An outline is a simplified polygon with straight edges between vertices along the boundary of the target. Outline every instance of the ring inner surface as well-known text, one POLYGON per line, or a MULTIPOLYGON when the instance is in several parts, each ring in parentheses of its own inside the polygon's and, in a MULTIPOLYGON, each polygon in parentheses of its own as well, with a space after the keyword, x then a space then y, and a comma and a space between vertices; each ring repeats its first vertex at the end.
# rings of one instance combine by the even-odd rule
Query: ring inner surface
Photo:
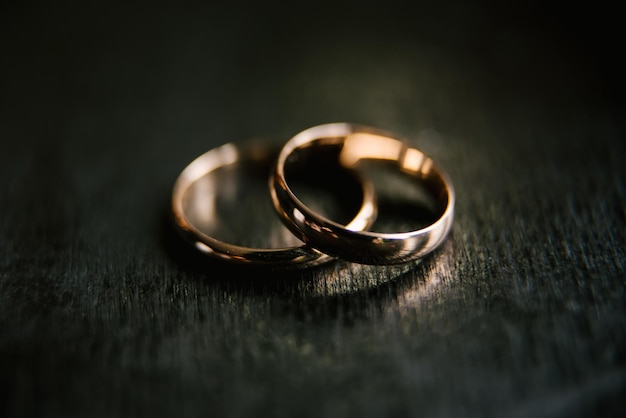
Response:
MULTIPOLYGON (((350 142, 349 156, 358 155, 348 166, 350 170, 368 180, 373 186, 377 201, 378 213, 375 223, 367 230, 379 233, 400 233, 420 230, 433 224, 444 214, 448 201, 448 197, 443 179, 435 171, 415 172, 405 170, 400 161, 405 147, 402 142, 391 138, 371 135, 361 135, 358 142, 350 142), (369 137, 376 141, 368 141, 369 137)), ((333 165, 341 160, 345 164, 346 143, 337 138, 320 138, 295 149, 287 158, 285 166, 285 178, 294 194, 303 203, 313 209, 309 203, 292 184, 292 178, 288 167, 297 165, 298 161, 309 160, 313 164, 318 164, 317 171, 324 171, 326 166, 333 165)), ((332 184, 331 178, 328 184, 332 184)))
POLYGON ((292 192, 297 196, 299 200, 313 211, 332 221, 345 226, 352 221, 362 206, 364 198, 362 177, 356 171, 342 167, 339 163, 338 157, 341 149, 340 144, 332 143, 327 143, 322 146, 316 147, 305 147, 290 155, 287 159, 284 166, 285 178, 292 192))
POLYGON ((436 195, 437 191, 427 182, 399 170, 397 163, 390 161, 366 159, 360 161, 356 169, 369 179, 372 183, 377 197, 378 215, 370 230, 382 233, 398 233, 414 231, 425 228, 434 223, 443 215, 447 201, 444 202, 436 195))
MULTIPOLYGON (((268 190, 268 179, 277 152, 261 158, 243 154, 234 164, 219 167, 201 177, 188 188, 183 197, 183 210, 189 222, 202 233, 224 242, 244 247, 273 249, 302 246, 302 242, 283 225, 272 206, 268 190)), ((362 183, 353 173, 327 161, 324 167, 309 161, 301 161, 292 167, 293 186, 312 209, 325 216, 348 223, 355 217, 363 203, 362 183)))

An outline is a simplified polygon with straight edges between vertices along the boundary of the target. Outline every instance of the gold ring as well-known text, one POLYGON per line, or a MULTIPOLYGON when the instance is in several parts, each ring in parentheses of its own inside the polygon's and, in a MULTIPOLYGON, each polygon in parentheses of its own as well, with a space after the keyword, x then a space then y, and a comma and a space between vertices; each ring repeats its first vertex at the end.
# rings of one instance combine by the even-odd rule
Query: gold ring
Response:
POLYGON ((429 157, 417 149, 409 146, 407 142, 380 130, 369 127, 345 123, 331 123, 306 129, 293 137, 284 145, 278 156, 270 182, 270 193, 274 207, 286 226, 299 238, 310 246, 324 253, 356 263, 378 265, 400 264, 420 258, 436 249, 445 239, 452 226, 455 196, 451 180, 443 169, 429 157), (389 164, 420 183, 436 202, 436 220, 426 227, 406 232, 383 233, 359 230, 339 224, 314 211, 300 200, 289 185, 286 174, 286 166, 292 166, 308 152, 315 153, 327 146, 338 147, 338 162, 344 168, 357 170, 364 161, 389 164))
MULTIPOLYGON (((239 221, 233 213, 234 219, 221 219, 215 214, 214 206, 221 197, 218 192, 219 180, 215 178, 217 169, 242 167, 253 168, 263 177, 262 185, 266 187, 272 168, 281 146, 259 141, 251 141, 246 146, 240 146, 234 143, 228 143, 208 151, 195 159, 179 174, 172 191, 171 208, 174 223, 179 233, 200 252, 215 258, 239 264, 285 268, 295 267, 302 268, 320 264, 333 258, 304 244, 278 248, 260 248, 231 244, 209 234, 192 215, 193 211, 200 212, 211 226, 228 222, 235 227, 239 221), (196 190, 198 185, 203 185, 201 191, 196 190)), ((354 177, 361 186, 359 194, 362 198, 361 205, 353 219, 346 226, 352 229, 365 229, 373 223, 376 215, 375 200, 372 187, 360 178, 354 177)), ((300 242, 285 229, 286 234, 296 243, 300 242)), ((229 192, 228 187, 222 184, 222 190, 229 192)), ((272 212, 268 197, 268 212, 272 212)), ((253 205, 260 204, 265 202, 253 202, 253 205)), ((278 227, 283 228, 281 223, 277 222, 278 227)))

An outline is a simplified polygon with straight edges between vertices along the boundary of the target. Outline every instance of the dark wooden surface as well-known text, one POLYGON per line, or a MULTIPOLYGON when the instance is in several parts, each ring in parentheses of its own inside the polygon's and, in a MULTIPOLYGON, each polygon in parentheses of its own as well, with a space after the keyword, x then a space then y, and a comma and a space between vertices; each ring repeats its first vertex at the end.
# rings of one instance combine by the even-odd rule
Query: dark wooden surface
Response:
MULTIPOLYGON (((76 4, 52 4, 2 5, 0 28, 2 62, 0 142, 0 410, 2 416, 86 417, 187 416, 365 417, 370 416, 574 417, 622 415, 626 385, 625 264, 625 122, 619 14, 600 5, 568 9, 542 4, 506 7, 495 2, 398 5, 319 3, 278 6, 242 3, 231 6, 76 4), (398 133, 446 166, 457 189, 457 215, 451 236, 441 249, 422 262, 393 267, 369 267, 340 262, 301 272, 263 274, 196 259, 171 233, 167 216, 169 193, 179 171, 197 155, 222 143, 260 137, 286 138, 314 124, 339 121, 362 123, 398 133)), ((262 239, 256 229, 246 233, 262 239)))

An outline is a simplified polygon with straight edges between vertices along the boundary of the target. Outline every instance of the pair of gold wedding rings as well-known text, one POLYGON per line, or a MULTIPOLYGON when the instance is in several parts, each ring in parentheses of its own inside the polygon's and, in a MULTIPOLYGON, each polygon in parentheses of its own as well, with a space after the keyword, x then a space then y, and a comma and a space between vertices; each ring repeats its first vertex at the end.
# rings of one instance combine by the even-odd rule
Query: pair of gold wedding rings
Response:
MULTIPOLYGON (((432 252, 444 241, 452 226, 455 198, 452 183, 447 173, 427 155, 391 134, 371 127, 347 123, 331 123, 311 127, 295 135, 275 151, 257 146, 241 147, 234 143, 228 143, 203 154, 191 162, 180 174, 173 187, 171 206, 175 226, 185 239, 200 252, 219 259, 241 264, 283 267, 307 267, 337 258, 361 264, 378 265, 400 264, 418 259, 432 252), (375 232, 370 230, 378 213, 375 189, 368 181, 360 181, 362 200, 351 221, 345 225, 330 219, 305 204, 295 193, 290 182, 297 171, 289 167, 296 167, 309 156, 316 154, 324 156, 318 167, 307 167, 307 172, 325 171, 329 167, 338 167, 347 172, 358 173, 362 163, 375 162, 398 171, 426 190, 434 202, 435 219, 424 227, 404 232, 375 232), (209 235, 193 222, 187 203, 189 191, 198 180, 220 168, 238 164, 255 164, 261 160, 269 162, 269 192, 273 208, 287 229, 301 241, 303 245, 281 248, 257 248, 231 244, 209 235)), ((216 193, 213 188, 204 193, 216 193)))

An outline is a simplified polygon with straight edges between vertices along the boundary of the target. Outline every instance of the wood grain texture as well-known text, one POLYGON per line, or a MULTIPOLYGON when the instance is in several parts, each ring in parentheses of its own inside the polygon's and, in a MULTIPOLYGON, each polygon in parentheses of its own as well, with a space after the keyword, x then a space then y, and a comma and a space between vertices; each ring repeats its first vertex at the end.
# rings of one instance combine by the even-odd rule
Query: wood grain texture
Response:
MULTIPOLYGON (((529 417, 620 416, 626 387, 626 253, 626 155, 623 72, 616 62, 616 15, 602 10, 565 10, 530 4, 506 9, 496 3, 452 3, 446 6, 418 5, 419 13, 388 2, 383 9, 363 3, 317 3, 303 10, 246 3, 234 7, 154 6, 98 4, 3 6, 0 28, 3 56, 0 170, 0 412, 3 417, 259 416, 344 417, 414 416, 529 417), (438 252, 420 262, 388 268, 338 262, 305 271, 266 273, 199 259, 170 231, 168 197, 177 174, 196 156, 224 142, 267 137, 286 138, 314 124, 337 121, 361 123, 398 133, 437 160, 449 171, 457 192, 457 214, 451 236, 438 252)), ((239 216, 255 216, 242 208, 239 216)))

